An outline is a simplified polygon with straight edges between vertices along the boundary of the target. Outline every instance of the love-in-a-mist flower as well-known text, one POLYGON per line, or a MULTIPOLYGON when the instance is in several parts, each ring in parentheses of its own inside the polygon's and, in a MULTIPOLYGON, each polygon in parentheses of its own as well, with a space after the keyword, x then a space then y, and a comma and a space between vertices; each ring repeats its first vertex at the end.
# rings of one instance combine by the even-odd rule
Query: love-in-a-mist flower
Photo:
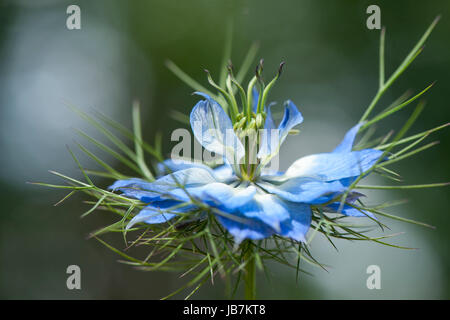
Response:
MULTIPOLYGON (((221 65, 222 73, 217 84, 208 72, 208 81, 215 90, 210 92, 190 77, 171 61, 167 63, 168 68, 195 91, 200 100, 191 111, 190 122, 193 133, 205 150, 201 149, 204 160, 179 160, 180 152, 166 161, 161 155, 162 141, 157 139, 154 145, 147 144, 142 136, 139 106, 136 102, 132 109, 133 131, 129 131, 121 125, 103 115, 93 118, 79 110, 74 110, 102 133, 115 149, 79 131, 81 136, 114 157, 140 178, 132 178, 114 169, 81 144, 81 151, 105 169, 101 171, 84 169, 72 151, 70 152, 83 174, 85 182, 51 171, 66 181, 67 185, 40 184, 46 186, 71 191, 58 204, 80 191, 92 196, 91 207, 82 217, 100 209, 120 216, 120 220, 93 232, 92 236, 142 270, 180 270, 183 276, 196 273, 187 283, 164 298, 170 297, 189 287, 194 287, 186 299, 196 292, 210 277, 211 281, 219 274, 223 277, 236 275, 236 281, 230 294, 237 292, 240 281, 245 283, 245 299, 256 299, 256 269, 265 270, 267 261, 272 260, 300 271, 300 260, 322 266, 312 255, 308 245, 314 234, 321 232, 334 247, 333 239, 364 240, 401 248, 406 248, 383 241, 392 235, 372 237, 366 234, 372 230, 371 225, 350 224, 344 221, 345 216, 364 217, 375 219, 374 215, 425 226, 429 225, 383 211, 392 203, 367 206, 360 198, 364 195, 353 190, 377 189, 381 190, 430 188, 448 186, 447 182, 410 185, 360 185, 360 181, 372 172, 394 181, 399 182, 399 173, 387 167, 429 149, 436 142, 420 145, 431 133, 449 127, 449 122, 413 135, 406 134, 421 113, 425 102, 419 101, 404 125, 391 131, 396 134, 376 133, 374 125, 392 115, 406 109, 430 89, 432 84, 411 97, 403 96, 393 102, 391 106, 375 114, 380 99, 420 53, 426 40, 437 23, 437 17, 404 60, 389 77, 385 79, 384 56, 384 30, 380 34, 379 85, 378 90, 357 124, 347 132, 340 144, 330 152, 301 157, 283 172, 277 168, 280 147, 290 134, 299 133, 297 128, 303 121, 303 117, 292 101, 284 102, 284 115, 279 124, 275 124, 272 113, 278 107, 268 102, 268 94, 281 75, 283 63, 274 78, 265 85, 262 75, 262 61, 258 64, 255 74, 245 89, 241 84, 256 54, 256 49, 252 46, 235 78, 232 66, 221 65), (130 230, 144 230, 137 238, 126 244, 127 248, 139 245, 152 247, 144 259, 133 257, 106 243, 99 236, 111 232, 124 232, 130 230), (115 179, 113 185, 106 190, 94 184, 90 175, 115 179), (357 146, 353 146, 357 133, 366 132, 357 146), (147 167, 148 160, 157 160, 157 167, 147 167), (121 138, 129 139, 134 145, 133 151, 121 138), (314 231, 305 243, 307 232, 311 227, 314 231), (297 264, 293 265, 291 253, 296 254, 297 264), (111 132, 111 128, 120 133, 120 138, 111 132)), ((187 157, 191 146, 191 140, 183 136, 183 157, 187 157)), ((222 61, 230 59, 228 47, 222 61)), ((375 220, 380 227, 384 226, 380 221, 375 220)))
POLYGON ((303 121, 302 115, 291 100, 284 103, 284 116, 277 127, 271 115, 271 105, 266 107, 267 94, 271 84, 257 92, 250 83, 247 94, 242 93, 243 110, 240 114, 232 99, 227 107, 234 122, 219 103, 206 94, 196 92, 205 99, 195 105, 190 116, 191 127, 196 138, 205 149, 223 157, 225 164, 215 168, 197 162, 169 159, 158 165, 163 176, 152 182, 136 179, 118 180, 109 188, 122 192, 125 196, 138 199, 148 205, 128 223, 127 229, 140 222, 154 224, 167 222, 177 216, 200 210, 204 214, 195 216, 201 220, 207 214, 213 214, 239 244, 244 239, 258 240, 276 234, 299 241, 304 241, 312 220, 312 207, 318 207, 327 212, 337 212, 344 215, 361 217, 372 215, 355 205, 355 200, 362 194, 350 192, 341 203, 341 198, 355 179, 368 170, 379 160, 383 152, 375 149, 352 151, 353 143, 362 123, 358 124, 349 130, 339 145, 331 152, 311 155, 298 159, 284 172, 269 170, 265 168, 277 153, 291 130, 303 121))

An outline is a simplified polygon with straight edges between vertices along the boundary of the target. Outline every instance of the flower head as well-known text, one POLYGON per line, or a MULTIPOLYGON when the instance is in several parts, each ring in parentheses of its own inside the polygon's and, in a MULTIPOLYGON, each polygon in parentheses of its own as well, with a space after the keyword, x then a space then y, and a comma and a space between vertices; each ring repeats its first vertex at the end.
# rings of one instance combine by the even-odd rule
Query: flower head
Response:
MULTIPOLYGON (((161 176, 151 183, 140 179, 117 180, 110 188, 122 192, 125 196, 138 199, 148 205, 128 223, 127 229, 139 222, 153 224, 166 222, 181 214, 197 210, 203 212, 197 219, 203 219, 206 213, 215 215, 218 220, 234 237, 237 244, 246 239, 258 240, 276 234, 303 242, 311 223, 312 207, 319 207, 326 212, 336 212, 350 216, 373 216, 354 205, 355 201, 362 194, 351 192, 341 205, 340 197, 347 192, 352 182, 378 162, 383 152, 375 149, 351 151, 357 133, 363 123, 358 124, 349 130, 340 144, 331 152, 311 155, 298 159, 284 172, 268 170, 267 165, 277 153, 291 130, 303 122, 303 117, 292 101, 285 101, 284 116, 277 127, 271 115, 271 105, 265 107, 265 100, 270 84, 259 93, 250 85, 252 108, 244 104, 242 114, 233 109, 233 99, 228 106, 233 122, 218 102, 205 93, 195 93, 205 98, 195 105, 189 118, 194 135, 206 150, 223 157, 224 164, 215 168, 191 161, 170 159, 159 164, 161 176)), ((247 101, 246 96, 241 101, 247 101)))

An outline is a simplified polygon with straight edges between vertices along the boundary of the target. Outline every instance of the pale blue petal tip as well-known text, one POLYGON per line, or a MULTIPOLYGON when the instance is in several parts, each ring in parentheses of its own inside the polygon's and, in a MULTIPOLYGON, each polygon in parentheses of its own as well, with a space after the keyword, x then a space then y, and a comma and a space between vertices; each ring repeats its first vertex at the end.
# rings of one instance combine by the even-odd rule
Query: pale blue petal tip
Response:
POLYGON ((345 152, 351 152, 353 147, 354 141, 358 132, 361 127, 366 122, 361 122, 356 125, 349 130, 342 141, 333 151, 334 152, 338 153, 345 152))

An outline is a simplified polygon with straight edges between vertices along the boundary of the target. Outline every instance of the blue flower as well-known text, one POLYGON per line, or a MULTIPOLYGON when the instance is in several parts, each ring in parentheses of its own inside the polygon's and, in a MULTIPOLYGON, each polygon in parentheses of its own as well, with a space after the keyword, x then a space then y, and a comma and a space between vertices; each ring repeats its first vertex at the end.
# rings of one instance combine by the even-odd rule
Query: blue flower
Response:
POLYGON ((291 129, 303 122, 303 117, 292 101, 285 102, 283 121, 276 127, 271 115, 270 106, 265 108, 264 115, 265 121, 258 145, 257 162, 251 166, 251 175, 247 170, 246 148, 244 140, 222 107, 214 100, 206 94, 201 94, 205 99, 197 102, 190 115, 191 127, 196 138, 205 149, 223 157, 225 164, 214 169, 204 164, 178 160, 167 160, 158 165, 162 176, 151 183, 137 178, 116 181, 109 189, 121 191, 125 196, 137 199, 148 204, 140 213, 133 217, 127 226, 128 229, 137 223, 158 224, 168 221, 179 215, 207 208, 235 239, 238 244, 245 239, 261 239, 277 234, 298 241, 304 241, 312 220, 312 207, 321 206, 325 212, 336 212, 350 216, 372 216, 360 209, 353 203, 362 195, 355 192, 350 193, 344 205, 340 206, 339 197, 348 190, 353 181, 372 167, 379 159, 382 154, 380 150, 370 149, 352 151, 353 143, 361 124, 355 126, 349 130, 340 144, 331 152, 311 155, 298 159, 284 172, 272 172, 264 168, 276 154, 291 129))

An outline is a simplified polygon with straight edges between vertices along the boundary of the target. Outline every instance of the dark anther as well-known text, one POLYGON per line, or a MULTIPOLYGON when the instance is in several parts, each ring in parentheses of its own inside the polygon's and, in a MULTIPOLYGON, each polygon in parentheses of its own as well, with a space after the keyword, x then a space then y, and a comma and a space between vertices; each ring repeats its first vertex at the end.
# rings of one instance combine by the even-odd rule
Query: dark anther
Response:
POLYGON ((282 73, 283 68, 285 64, 285 61, 282 61, 279 66, 278 73, 278 77, 280 77, 282 73))

